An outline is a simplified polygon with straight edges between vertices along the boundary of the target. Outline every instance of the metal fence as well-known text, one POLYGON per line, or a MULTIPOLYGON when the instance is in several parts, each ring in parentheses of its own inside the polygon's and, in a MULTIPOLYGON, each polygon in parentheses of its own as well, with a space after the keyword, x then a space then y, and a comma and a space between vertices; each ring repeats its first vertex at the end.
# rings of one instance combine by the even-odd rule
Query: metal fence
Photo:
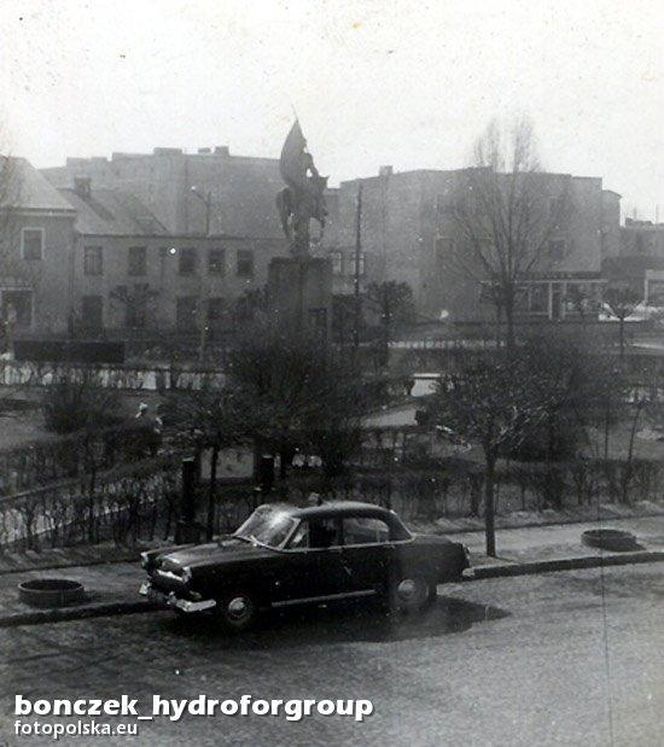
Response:
POLYGON ((66 481, 0 499, 0 552, 34 550, 84 544, 95 544, 110 540, 118 544, 132 544, 140 540, 151 541, 167 538, 172 535, 177 517, 180 490, 180 459, 173 454, 145 460, 110 471, 99 480, 93 493, 86 491, 79 480, 66 481))

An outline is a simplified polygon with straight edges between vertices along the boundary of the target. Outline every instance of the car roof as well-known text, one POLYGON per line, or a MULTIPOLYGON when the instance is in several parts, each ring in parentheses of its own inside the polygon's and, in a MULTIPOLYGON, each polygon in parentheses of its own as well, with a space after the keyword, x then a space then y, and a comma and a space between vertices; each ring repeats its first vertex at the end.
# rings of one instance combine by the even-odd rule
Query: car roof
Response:
POLYGON ((324 502, 319 505, 300 507, 287 504, 267 504, 276 509, 285 510, 293 516, 301 518, 341 516, 349 514, 361 514, 365 515, 370 514, 384 516, 394 516, 395 514, 390 510, 374 504, 357 501, 333 500, 324 502))

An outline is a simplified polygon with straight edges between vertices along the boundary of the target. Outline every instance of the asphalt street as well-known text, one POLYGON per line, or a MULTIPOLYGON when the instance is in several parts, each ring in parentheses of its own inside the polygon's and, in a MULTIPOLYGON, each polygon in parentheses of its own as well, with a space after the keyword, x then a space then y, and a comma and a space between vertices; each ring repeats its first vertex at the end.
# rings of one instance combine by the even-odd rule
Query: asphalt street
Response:
MULTIPOLYGON (((0 630, 2 719, 0 737, 8 744, 54 744, 48 738, 14 737, 14 697, 19 692, 27 698, 138 698, 141 711, 149 713, 153 694, 169 698, 238 698, 245 693, 257 698, 371 699, 376 712, 361 723, 342 716, 313 716, 291 723, 282 716, 186 716, 174 723, 163 717, 138 723, 139 736, 132 738, 63 738, 63 744, 330 745, 601 745, 664 745, 664 564, 654 564, 483 580, 439 588, 438 602, 422 617, 393 623, 371 607, 323 609, 271 618, 250 635, 228 637, 209 622, 178 619, 166 612, 0 630)), ((100 722, 119 724, 120 718, 97 718, 100 722)))

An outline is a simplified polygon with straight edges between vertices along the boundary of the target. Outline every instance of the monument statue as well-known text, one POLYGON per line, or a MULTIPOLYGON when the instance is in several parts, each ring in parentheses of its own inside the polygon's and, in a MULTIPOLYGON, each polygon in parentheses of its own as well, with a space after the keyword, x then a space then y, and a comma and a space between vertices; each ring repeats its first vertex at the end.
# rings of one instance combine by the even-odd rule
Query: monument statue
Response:
POLYGON ((328 177, 322 177, 315 166, 312 155, 307 151, 306 143, 299 123, 296 119, 283 145, 280 160, 280 173, 287 186, 277 194, 276 202, 284 232, 290 243, 290 251, 293 257, 302 258, 310 255, 310 219, 315 219, 321 225, 321 232, 324 228, 327 211, 325 205, 324 192, 327 186, 328 177))

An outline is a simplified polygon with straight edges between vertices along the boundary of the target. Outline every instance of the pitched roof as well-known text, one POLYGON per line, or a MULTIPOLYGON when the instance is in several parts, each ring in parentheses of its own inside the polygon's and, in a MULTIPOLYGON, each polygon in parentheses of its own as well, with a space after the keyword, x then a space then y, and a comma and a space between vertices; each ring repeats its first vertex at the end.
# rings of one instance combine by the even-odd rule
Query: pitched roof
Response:
POLYGON ((134 195, 116 189, 92 189, 89 196, 85 196, 73 189, 60 189, 59 191, 77 212, 75 227, 78 233, 92 235, 111 235, 140 236, 167 235, 168 231, 143 202, 134 195))
POLYGON ((0 157, 0 179, 3 183, 3 187, 0 191, 0 206, 30 210, 63 211, 72 212, 72 207, 44 176, 25 159, 16 157, 0 157))

